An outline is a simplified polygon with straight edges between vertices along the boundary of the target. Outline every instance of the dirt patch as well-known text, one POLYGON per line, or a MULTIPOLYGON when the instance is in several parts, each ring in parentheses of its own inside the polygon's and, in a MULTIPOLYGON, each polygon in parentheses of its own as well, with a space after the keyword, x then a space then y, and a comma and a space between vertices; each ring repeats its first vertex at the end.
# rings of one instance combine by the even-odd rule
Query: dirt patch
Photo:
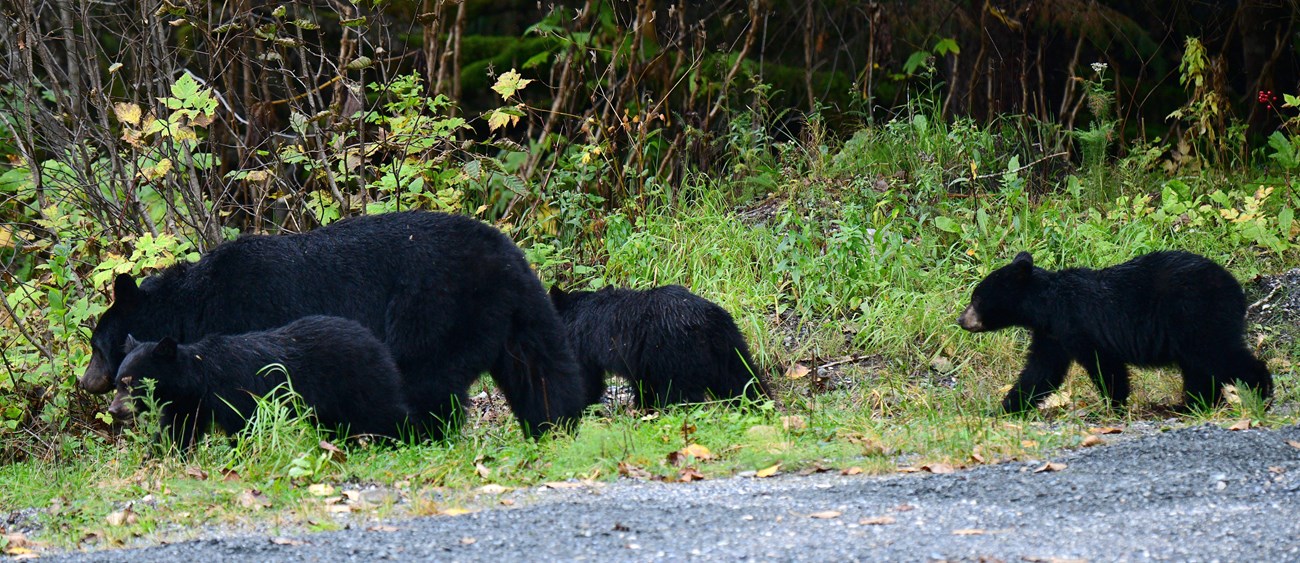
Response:
POLYGON ((1280 343, 1291 344, 1300 336, 1300 267, 1275 275, 1260 275, 1247 285, 1246 292, 1248 301, 1247 320, 1250 325, 1258 325, 1275 334, 1280 343))

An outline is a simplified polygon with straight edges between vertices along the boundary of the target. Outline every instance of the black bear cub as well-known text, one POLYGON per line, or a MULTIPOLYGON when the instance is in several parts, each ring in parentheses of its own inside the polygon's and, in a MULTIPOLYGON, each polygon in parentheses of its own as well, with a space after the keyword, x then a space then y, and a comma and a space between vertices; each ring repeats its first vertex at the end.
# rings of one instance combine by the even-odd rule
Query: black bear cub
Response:
POLYGON ((1123 407, 1130 393, 1128 364, 1146 367, 1176 365, 1182 370, 1185 406, 1218 404, 1223 385, 1238 381, 1266 398, 1272 394, 1272 378, 1264 363, 1254 356, 1244 341, 1246 303, 1242 287, 1228 271, 1207 258, 1181 251, 1160 251, 1141 256, 1124 263, 1099 270, 1076 268, 1053 272, 1034 266, 1031 254, 1021 251, 1010 264, 990 273, 973 291, 971 301, 957 320, 961 328, 973 332, 993 331, 1013 326, 1028 328, 1032 333, 1027 361, 1018 380, 1002 402, 1002 411, 1012 413, 1030 410, 1060 387, 1073 360, 1081 364, 1112 407, 1123 407))
POLYGON ((137 342, 128 336, 126 355, 115 378, 116 394, 109 411, 115 418, 130 416, 134 400, 143 397, 145 380, 155 381, 154 398, 162 406, 162 425, 181 449, 193 446, 214 422, 230 435, 242 430, 257 406, 254 399, 284 389, 285 380, 312 410, 316 421, 325 427, 342 429, 350 435, 371 434, 404 439, 408 435, 407 422, 410 411, 402 395, 400 374, 385 345, 356 321, 330 316, 309 316, 272 330, 234 335, 210 335, 192 344, 180 344, 168 337, 156 342, 137 342))
POLYGON ((598 403, 604 392, 606 371, 626 378, 634 388, 637 406, 642 407, 744 397, 756 400, 767 395, 766 384, 750 354, 745 340, 728 312, 716 304, 677 284, 643 291, 609 288, 593 291, 566 292, 553 287, 549 295, 567 329, 568 341, 574 352, 586 383, 588 404, 598 403))

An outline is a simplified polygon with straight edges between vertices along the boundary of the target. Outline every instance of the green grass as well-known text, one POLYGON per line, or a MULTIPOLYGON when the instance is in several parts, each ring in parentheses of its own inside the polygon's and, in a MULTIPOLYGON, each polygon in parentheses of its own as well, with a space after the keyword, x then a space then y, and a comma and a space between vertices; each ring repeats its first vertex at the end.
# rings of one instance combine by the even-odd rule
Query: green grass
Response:
MULTIPOLYGON (((693 177, 671 193, 649 194, 647 208, 598 213, 606 228, 553 251, 539 268, 545 281, 570 287, 684 285, 730 310, 772 380, 778 401, 740 409, 705 404, 644 413, 625 407, 594 407, 574 436, 557 436, 535 443, 525 439, 497 396, 488 417, 471 417, 461 435, 446 443, 397 446, 341 444, 345 457, 322 448, 323 435, 283 405, 269 404, 250 432, 232 442, 218 436, 186 456, 154 454, 144 431, 115 441, 93 438, 57 459, 33 459, 0 467, 0 507, 29 510, 39 529, 33 539, 60 547, 128 545, 138 535, 179 539, 215 526, 242 527, 256 520, 276 530, 324 530, 377 517, 443 514, 486 508, 501 501, 485 484, 517 489, 558 481, 718 478, 767 470, 885 473, 940 463, 957 466, 1049 457, 1061 448, 1078 447, 1091 428, 1165 419, 1181 385, 1175 370, 1135 370, 1131 408, 1109 413, 1086 377, 1076 368, 1050 406, 1025 419, 990 416, 1019 369, 1028 338, 1023 330, 974 335, 956 328, 955 319, 980 277, 1027 249, 1044 268, 1107 266, 1155 249, 1180 248, 1210 256, 1246 282, 1259 273, 1278 273, 1297 261, 1295 248, 1265 249, 1242 224, 1223 219, 1205 193, 1253 184, 1257 179, 1209 173, 1175 180, 1195 206, 1185 213, 1163 192, 1175 179, 1119 162, 1100 173, 1046 180, 1021 173, 990 179, 974 190, 968 177, 1010 167, 994 133, 971 126, 908 118, 863 133, 815 162, 772 163, 786 172, 763 178, 773 189, 764 199, 736 202, 730 195, 753 179, 693 177), (356 503, 339 499, 372 484, 392 492, 387 501, 356 503), (135 522, 112 526, 106 519, 132 502, 135 522), (796 363, 814 370, 797 378, 785 375, 796 363), (708 455, 673 455, 694 444, 708 455), (333 492, 316 495, 313 484, 331 484, 333 492)), ((1296 422, 1299 348, 1283 329, 1251 327, 1277 379, 1274 407, 1267 412, 1251 401, 1181 418, 1181 423, 1229 424, 1246 417, 1268 426, 1296 422)), ((785 152, 792 159, 824 154, 820 149, 785 152)))

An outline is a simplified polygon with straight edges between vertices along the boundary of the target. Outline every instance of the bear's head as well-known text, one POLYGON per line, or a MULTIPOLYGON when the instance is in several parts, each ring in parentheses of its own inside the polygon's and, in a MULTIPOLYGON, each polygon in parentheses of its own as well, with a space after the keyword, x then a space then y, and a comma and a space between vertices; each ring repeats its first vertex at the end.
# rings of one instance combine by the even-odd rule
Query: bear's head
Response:
POLYGON ((117 420, 129 418, 134 411, 134 399, 138 399, 144 388, 143 380, 164 381, 172 377, 181 368, 177 362, 178 346, 175 340, 169 337, 156 342, 139 343, 128 334, 124 347, 125 357, 114 379, 115 394, 108 411, 117 420))
POLYGON ((1027 252, 1020 252, 1011 263, 991 273, 977 285, 972 294, 971 302, 960 315, 957 322, 964 329, 971 332, 993 331, 1025 323, 1021 311, 1021 303, 1030 289, 1035 269, 1032 256, 1027 252))
POLYGON ((126 355, 124 344, 128 336, 128 326, 131 315, 140 305, 144 297, 143 292, 138 288, 134 279, 128 274, 120 274, 114 279, 113 296, 114 302, 98 321, 91 337, 92 356, 90 362, 82 376, 77 381, 78 386, 91 393, 100 394, 114 389, 114 377, 126 355))

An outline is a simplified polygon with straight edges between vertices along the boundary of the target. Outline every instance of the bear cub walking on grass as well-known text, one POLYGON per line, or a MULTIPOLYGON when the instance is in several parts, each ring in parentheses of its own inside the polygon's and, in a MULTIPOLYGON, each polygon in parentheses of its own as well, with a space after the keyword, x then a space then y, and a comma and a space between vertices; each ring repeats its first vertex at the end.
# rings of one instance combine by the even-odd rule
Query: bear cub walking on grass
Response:
POLYGON ((593 291, 566 292, 554 287, 550 291, 551 299, 567 329, 568 342, 574 351, 588 389, 587 404, 600 402, 605 389, 604 378, 607 371, 623 377, 634 387, 637 406, 642 407, 744 397, 756 400, 767 395, 766 385, 733 318, 725 309, 679 285, 671 285, 643 291, 609 288, 593 291))
POLYGON ((1073 360, 1081 364, 1112 407, 1123 407, 1130 393, 1128 364, 1149 367, 1175 364, 1182 370, 1185 406, 1214 405, 1222 399, 1222 386, 1237 381, 1266 398, 1272 394, 1272 378, 1264 363, 1254 356, 1244 341, 1246 303, 1242 287, 1230 273, 1209 259, 1182 251, 1163 251, 1143 255, 1125 263, 1098 270, 1078 268, 1053 272, 1034 266, 1031 254, 1021 251, 1010 264, 990 273, 973 291, 971 301, 957 320, 961 328, 973 332, 993 331, 1016 325, 1033 331, 1027 360, 1019 379, 1002 402, 1002 410, 1011 414, 1032 409, 1061 385, 1073 360))
POLYGON ((126 356, 115 379, 116 393, 109 411, 115 418, 127 418, 144 392, 144 380, 154 380, 154 398, 162 407, 162 426, 183 450, 197 444, 213 421, 230 435, 241 431, 256 408, 255 399, 292 388, 312 410, 316 421, 325 427, 343 429, 348 435, 371 434, 399 438, 408 437, 407 419, 411 412, 402 396, 400 373, 386 346, 356 321, 330 316, 308 316, 277 329, 234 335, 211 335, 191 344, 178 344, 170 336, 156 342, 137 342, 128 336, 126 356))

